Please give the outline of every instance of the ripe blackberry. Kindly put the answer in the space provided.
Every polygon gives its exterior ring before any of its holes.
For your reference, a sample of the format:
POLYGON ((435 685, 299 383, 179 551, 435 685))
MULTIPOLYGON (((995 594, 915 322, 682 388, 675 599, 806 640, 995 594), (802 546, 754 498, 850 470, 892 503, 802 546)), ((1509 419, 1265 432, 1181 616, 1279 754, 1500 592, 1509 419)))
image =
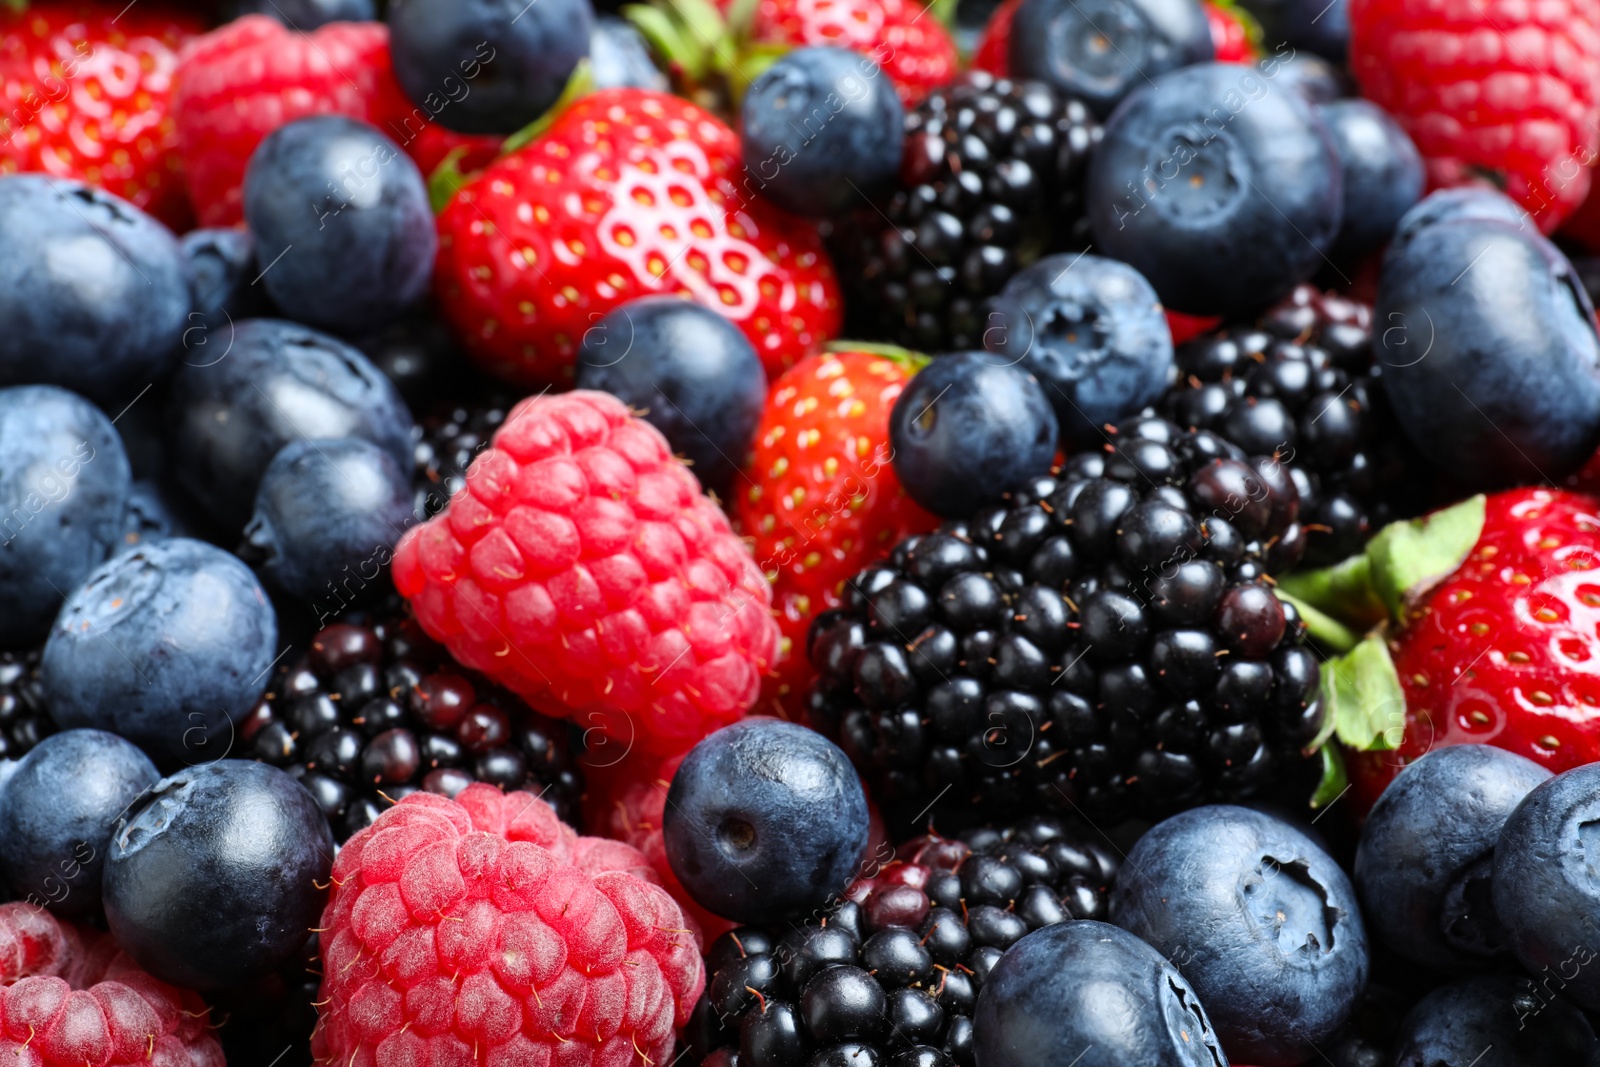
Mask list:
POLYGON ((573 727, 530 711, 520 700, 453 662, 401 608, 369 618, 354 615, 319 632, 305 657, 281 672, 271 690, 244 720, 238 732, 247 756, 289 769, 316 797, 341 842, 371 823, 391 803, 420 788, 452 797, 474 781, 489 782, 507 791, 523 789, 542 795, 568 824, 578 821, 583 779, 574 757, 573 727))
POLYGON ((1422 477, 1388 406, 1372 359, 1371 308, 1304 284, 1253 325, 1231 326, 1181 347, 1176 358, 1179 380, 1159 401, 1161 413, 1186 428, 1212 430, 1252 454, 1278 454, 1294 479, 1300 496, 1300 523, 1306 531, 1306 563, 1314 567, 1332 564, 1360 551, 1369 537, 1390 521, 1426 510, 1427 498, 1417 490, 1422 477))
POLYGON ((427 519, 438 514, 453 495, 465 486, 467 471, 476 455, 490 444, 494 433, 499 429, 517 398, 501 390, 485 390, 459 402, 440 407, 436 412, 420 420, 415 431, 414 472, 417 513, 427 519))
POLYGON ((870 784, 890 823, 932 807, 940 826, 972 814, 1002 817, 1019 811, 1075 811, 1112 822, 1133 814, 1156 817, 1198 802, 1258 795, 1294 769, 1310 769, 1298 752, 1318 731, 1317 667, 1294 609, 1271 594, 1266 575, 1294 565, 1303 546, 1294 482, 1275 460, 1245 454, 1213 433, 1184 431, 1159 418, 1143 417, 1112 428, 1116 449, 1073 456, 1057 474, 1009 495, 1009 503, 901 542, 886 561, 851 580, 847 607, 821 615, 810 631, 808 652, 819 677, 807 704, 815 728, 836 738, 870 784))
POLYGON ((46 737, 57 731, 48 713, 38 673, 42 646, 25 650, 0 652, 0 760, 18 760, 46 737))
POLYGON ((719 936, 707 952, 708 986, 683 1037, 705 1065, 726 1065, 736 1050, 739 1067, 864 1067, 972 1067, 972 1013, 985 977, 1007 947, 1035 929, 1069 919, 1106 919, 1109 888, 1119 865, 1114 855, 1078 826, 1040 817, 1011 830, 974 830, 962 839, 922 838, 901 847, 898 858, 868 882, 859 882, 828 913, 777 931, 744 926, 719 936))
POLYGON ((881 206, 864 209, 837 230, 836 259, 847 286, 846 307, 862 319, 850 325, 854 334, 928 351, 981 348, 985 304, 1017 270, 1046 253, 1084 244, 1082 177, 1090 153, 1101 137, 1102 127, 1080 100, 1064 97, 1040 82, 1003 80, 981 71, 970 71, 931 95, 906 115, 901 187, 881 206))

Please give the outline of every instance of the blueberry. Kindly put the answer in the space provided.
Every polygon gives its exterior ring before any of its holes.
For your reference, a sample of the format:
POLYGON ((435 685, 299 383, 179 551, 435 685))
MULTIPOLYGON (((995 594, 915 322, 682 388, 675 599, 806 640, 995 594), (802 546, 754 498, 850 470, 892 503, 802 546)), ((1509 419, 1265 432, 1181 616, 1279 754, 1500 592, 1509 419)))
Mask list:
POLYGON ((1099 256, 1062 254, 1044 258, 1013 276, 990 305, 984 332, 985 348, 1018 362, 1038 379, 1055 409, 1064 443, 1078 449, 1098 446, 1106 439, 1102 427, 1136 413, 1161 394, 1173 365, 1172 336, 1157 294, 1143 276, 1126 264, 1099 256))
POLYGON ((1525 209, 1501 192, 1480 186, 1464 186, 1434 191, 1419 201, 1400 218, 1393 231, 1392 242, 1396 247, 1412 238, 1424 229, 1437 223, 1469 219, 1499 221, 1526 230, 1532 230, 1531 221, 1525 209))
POLYGON ((671 90, 668 79, 654 63, 644 38, 632 24, 616 16, 602 15, 595 18, 589 44, 589 53, 593 83, 595 89, 631 87, 663 92, 671 90))
POLYGON ((1536 786, 1508 816, 1495 847, 1492 878, 1493 904, 1516 957, 1536 980, 1590 1011, 1600 1009, 1600 966, 1590 965, 1598 951, 1594 916, 1600 912, 1600 886, 1596 880, 1596 852, 1600 847, 1600 764, 1589 764, 1566 771, 1536 786))
POLYGON ((227 357, 205 365, 185 364, 174 377, 169 404, 173 467, 177 478, 215 520, 231 530, 241 529, 249 517, 260 480, 271 460, 286 443, 306 438, 362 437, 381 446, 404 471, 412 467, 411 416, 394 386, 356 349, 312 329, 277 320, 252 320, 237 324, 227 357))
POLYGON ((178 499, 162 484, 145 480, 135 480, 130 486, 120 537, 112 550, 116 554, 134 551, 152 542, 175 536, 196 537, 195 521, 184 500, 178 499))
POLYGON ((1381 247, 1390 237, 1398 222, 1423 194, 1426 176, 1422 157, 1412 141, 1393 118, 1369 100, 1341 100, 1319 107, 1319 113, 1330 133, 1339 158, 1343 193, 1342 224, 1333 248, 1338 256, 1353 261, 1381 247))
POLYGON ((1122 929, 1092 919, 1050 925, 1027 935, 1005 952, 982 985, 973 1019, 973 1045, 978 1067, 1183 1067, 1216 1067, 1227 1062, 1216 1034, 1198 995, 1177 969, 1149 945, 1122 929))
POLYGON ((225 22, 249 14, 268 15, 301 32, 308 32, 328 23, 338 21, 371 21, 377 18, 374 0, 232 0, 222 9, 225 22))
POLYGON ((93 920, 101 912, 101 878, 114 824, 136 797, 160 778, 155 765, 133 743, 101 730, 70 730, 48 737, 24 756, 0 790, 0 867, 14 897, 41 904, 58 915, 75 920, 93 920))
POLYGON ((1385 255, 1374 313, 1374 349, 1384 389, 1405 434, 1425 458, 1461 473, 1477 489, 1562 478, 1583 463, 1600 443, 1600 346, 1590 302, 1567 258, 1542 236, 1502 222, 1468 219, 1427 225, 1385 255))
POLYGON ((192 306, 182 336, 185 362, 202 365, 224 357, 235 322, 267 312, 268 304, 263 286, 253 283, 258 277, 255 240, 248 230, 229 228, 202 228, 185 233, 180 242, 192 306))
POLYGON ((1500 974, 1473 977, 1438 987, 1422 998, 1404 1018, 1391 1052, 1393 1067, 1468 1067, 1493 1063, 1514 1067, 1540 1067, 1557 1064, 1583 1065, 1597 1052, 1595 1031, 1580 1011, 1525 977, 1500 974))
POLYGON ((258 556, 263 573, 285 591, 308 602, 353 572, 370 582, 389 561, 391 548, 413 516, 410 479, 387 452, 360 437, 297 441, 278 452, 262 478, 253 517, 245 530, 246 548, 258 556))
POLYGON ((705 486, 722 492, 743 462, 764 405, 767 381, 760 359, 744 334, 723 316, 700 305, 675 297, 644 297, 616 307, 585 332, 577 366, 577 387, 610 392, 638 411, 664 434, 674 452, 688 458, 696 475, 705 486))
POLYGON ((1058 422, 1039 380, 1007 357, 985 352, 968 352, 939 357, 916 375, 895 402, 889 421, 894 468, 908 494, 926 509, 948 518, 963 517, 985 504, 998 502, 1004 493, 1048 472, 1057 450, 1058 422))
POLYGON ((266 291, 289 318, 343 334, 359 334, 385 326, 428 289, 438 238, 425 182, 417 166, 398 145, 370 125, 339 115, 318 115, 286 124, 266 137, 251 156, 244 183, 244 213, 258 244, 257 257, 266 291))
POLYGON ((1182 312, 1233 317, 1247 315, 1275 301, 1320 268, 1340 224, 1342 191, 1338 159, 1327 131, 1309 103, 1252 68, 1231 64, 1204 64, 1166 74, 1133 93, 1107 122, 1103 141, 1090 162, 1086 188, 1089 216, 1100 251, 1134 266, 1149 279, 1167 307, 1182 312))
POLYGON ((1223 1045, 1239 1060, 1270 1067, 1304 1061, 1350 1017, 1365 985, 1369 967, 1367 940, 1355 893, 1346 875, 1320 847, 1293 826, 1258 811, 1225 804, 1192 809, 1156 825, 1138 841, 1113 888, 1112 919, 1176 962, 1209 1009, 1223 1045))
POLYGON ((120 410, 173 365, 191 305, 178 242, 163 225, 121 198, 74 181, 24 173, 0 178, 0 323, 0 383, 50 383, 77 391, 114 410, 120 410))
POLYGON ((6 604, 0 615, 0 646, 34 644, 46 634, 63 598, 106 558, 118 539, 130 488, 130 469, 122 444, 108 417, 83 398, 52 386, 23 386, 0 390, 0 551, 0 593, 6 604))
POLYGON ((1270 42, 1281 42, 1295 50, 1302 49, 1332 63, 1345 65, 1350 35, 1350 26, 1346 0, 1242 0, 1240 5, 1260 22, 1263 40, 1270 42))
POLYGON ((512 134, 535 120, 555 104, 580 60, 588 56, 594 13, 590 0, 543 0, 530 6, 523 0, 390 0, 387 13, 395 75, 410 100, 441 125, 463 133, 512 134))
POLYGON ((1408 959, 1439 969, 1483 966, 1505 951, 1504 934, 1490 899, 1490 875, 1495 844, 1508 815, 1534 787, 1551 777, 1548 771, 1525 758, 1488 745, 1458 745, 1434 750, 1407 767, 1384 791, 1367 818, 1356 855, 1353 875, 1373 933, 1408 959))
POLYGON ((744 923, 774 922, 826 904, 847 885, 867 844, 868 814, 860 779, 841 750, 820 735, 795 724, 756 716, 720 729, 695 745, 675 774, 667 797, 663 828, 667 856, 673 870, 693 898, 713 913, 744 923))
POLYGON ((203 991, 236 986, 269 973, 294 956, 321 915, 335 844, 326 819, 310 794, 284 771, 259 762, 225 759, 186 769, 158 782, 138 799, 112 833, 104 876, 105 914, 118 943, 139 965, 163 981, 203 991))
POLYGON ((54 721, 64 729, 87 727, 109 730, 135 742, 161 763, 218 758, 232 746, 232 728, 254 705, 268 685, 268 669, 278 653, 276 617, 264 591, 244 563, 215 546, 185 538, 171 538, 116 557, 97 568, 64 604, 44 648, 40 675, 54 721))
POLYGON ((838 47, 806 47, 790 52, 772 64, 752 82, 744 98, 740 117, 744 184, 790 212, 817 217, 832 215, 892 188, 900 167, 904 113, 893 83, 871 59, 838 47))
POLYGON ((1199 0, 1027 0, 1016 10, 1010 39, 1009 62, 1012 75, 1044 81, 1066 94, 1084 100, 1103 119, 1128 93, 1165 72, 1213 59, 1214 51, 1206 15, 1199 0))
POLYGON ((1337 67, 1321 57, 1308 52, 1298 52, 1285 45, 1278 48, 1272 57, 1261 61, 1260 69, 1274 78, 1285 88, 1296 93, 1314 105, 1328 103, 1351 94, 1353 90, 1349 77, 1342 67, 1337 67))

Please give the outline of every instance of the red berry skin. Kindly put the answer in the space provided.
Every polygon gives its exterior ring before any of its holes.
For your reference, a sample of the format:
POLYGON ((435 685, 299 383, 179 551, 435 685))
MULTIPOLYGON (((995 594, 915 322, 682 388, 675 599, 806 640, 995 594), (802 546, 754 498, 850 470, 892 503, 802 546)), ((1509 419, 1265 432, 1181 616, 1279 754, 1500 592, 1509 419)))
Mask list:
POLYGON ((725 315, 748 335, 771 377, 836 334, 843 306, 833 269, 815 226, 778 211, 739 184, 745 177, 738 136, 723 121, 681 98, 642 89, 598 91, 573 103, 537 140, 503 157, 455 196, 439 218, 440 249, 434 277, 441 307, 469 352, 486 371, 522 385, 570 385, 582 336, 608 311, 636 296, 683 293, 725 315))
POLYGON ((750 40, 760 44, 781 44, 795 47, 830 46, 846 48, 874 59, 894 82, 898 94, 907 108, 914 107, 931 91, 951 81, 960 70, 959 57, 953 38, 937 17, 929 17, 921 0, 761 0, 752 22, 750 40))
POLYGON ((1402 740, 1397 750, 1351 753, 1349 768, 1359 808, 1364 811, 1402 768, 1434 748, 1454 744, 1492 744, 1529 758, 1556 773, 1600 759, 1600 501, 1569 491, 1519 489, 1489 496, 1485 527, 1467 560, 1424 599, 1389 648, 1406 698, 1402 740))
POLYGON ((972 59, 972 66, 1000 77, 1008 76, 1011 29, 1017 9, 1021 6, 1023 0, 1004 0, 989 18, 972 59))
POLYGON ((1204 0, 1203 5, 1214 48, 1216 62, 1249 63, 1258 58, 1258 51, 1251 40, 1249 31, 1238 11, 1232 4, 1222 4, 1204 0))
POLYGON ((225 1059, 203 1000, 195 993, 170 986, 139 969, 120 949, 109 934, 64 923, 39 906, 21 903, 0 904, 0 1056, 20 1067, 225 1067, 225 1059))
POLYGON ((129 9, 122 3, 93 0, 69 0, 52 4, 34 4, 22 12, 0 5, 0 173, 43 172, 59 178, 75 178, 105 189, 135 204, 175 228, 183 228, 190 216, 177 153, 178 135, 170 107, 179 48, 205 26, 195 15, 150 2, 129 9))
POLYGON ((322 919, 323 979, 313 1050, 317 1062, 369 1067, 409 1064, 623 1065, 671 1062, 675 1027, 684 1024, 706 981, 696 944, 680 912, 637 851, 620 842, 578 836, 538 797, 477 783, 452 800, 422 791, 406 797, 345 844, 334 864, 332 893, 322 919))
POLYGON ((1548 0, 1532 5, 1519 0, 1350 0, 1350 66, 1364 94, 1388 110, 1408 132, 1426 160, 1430 189, 1483 182, 1500 188, 1534 214, 1544 232, 1551 232, 1584 201, 1590 186, 1590 166, 1600 155, 1600 0, 1548 0))
POLYGON ((519 403, 467 473, 465 486, 438 517, 408 531, 394 550, 395 587, 410 600, 420 625, 464 664, 486 674, 544 712, 598 728, 619 744, 662 755, 684 752, 706 734, 741 717, 757 698, 761 677, 776 656, 778 630, 770 615, 770 590, 747 549, 659 433, 608 393, 578 392, 529 398, 519 403))

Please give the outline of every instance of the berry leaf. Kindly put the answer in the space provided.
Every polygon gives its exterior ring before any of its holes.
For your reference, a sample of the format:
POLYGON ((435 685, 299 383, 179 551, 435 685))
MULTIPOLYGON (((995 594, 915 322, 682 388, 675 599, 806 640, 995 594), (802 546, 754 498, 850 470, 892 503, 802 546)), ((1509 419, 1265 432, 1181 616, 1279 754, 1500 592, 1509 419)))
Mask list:
POLYGON ((1321 809, 1334 802, 1349 789, 1349 779, 1342 754, 1338 747, 1333 745, 1323 745, 1320 750, 1323 768, 1322 777, 1310 801, 1310 808, 1321 809))
POLYGON ((1467 557, 1481 534, 1485 520, 1486 498, 1481 494, 1416 520, 1392 523, 1381 531, 1368 546, 1366 556, 1370 562, 1372 587, 1387 609, 1391 621, 1404 623, 1406 605, 1455 571, 1467 557))
POLYGON ((1347 654, 1323 663, 1321 678, 1321 698, 1339 740, 1350 748, 1362 751, 1396 749, 1403 739, 1406 703, 1400 681, 1381 632, 1367 636, 1347 654))
POLYGON ((1359 634, 1336 619, 1320 610, 1311 603, 1287 591, 1280 586, 1275 592, 1279 599, 1295 607, 1307 627, 1307 633, 1323 654, 1340 654, 1350 651, 1360 640, 1359 634))

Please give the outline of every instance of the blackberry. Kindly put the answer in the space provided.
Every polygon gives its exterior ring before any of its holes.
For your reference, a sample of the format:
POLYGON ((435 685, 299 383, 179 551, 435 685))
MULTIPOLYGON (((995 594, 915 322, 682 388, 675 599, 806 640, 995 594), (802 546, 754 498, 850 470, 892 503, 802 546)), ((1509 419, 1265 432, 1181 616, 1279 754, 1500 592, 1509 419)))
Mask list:
POLYGON ((302 659, 281 671, 272 688, 240 725, 239 736, 246 756, 286 768, 316 796, 341 843, 369 824, 391 803, 420 788, 452 797, 474 781, 485 781, 507 790, 525 789, 543 796, 569 825, 577 823, 583 782, 575 757, 574 726, 539 715, 484 678, 457 665, 401 608, 393 608, 367 620, 356 614, 321 630, 302 659))
POLYGON ((1306 533, 1305 561, 1312 566, 1330 565, 1354 554, 1387 522, 1426 511, 1427 495, 1418 491, 1422 477, 1385 398, 1371 351, 1371 307, 1303 284, 1255 324, 1228 327, 1181 347, 1175 357, 1179 380, 1159 401, 1161 413, 1184 427, 1214 431, 1252 454, 1278 454, 1294 479, 1300 496, 1299 520, 1306 533))
POLYGON ((819 616, 809 633, 808 654, 819 676, 807 702, 812 725, 836 739, 867 780, 890 822, 931 809, 941 826, 971 815, 998 817, 1019 811, 1073 811, 1111 823, 1135 814, 1154 818, 1203 801, 1245 798, 1312 769, 1299 751, 1319 730, 1318 666, 1295 610, 1271 593, 1267 575, 1294 565, 1304 545, 1294 482, 1274 459, 1253 457, 1208 431, 1189 432, 1153 416, 1112 427, 1113 450, 1075 455, 1053 475, 1008 495, 1008 503, 901 542, 886 561, 850 580, 846 606, 819 616))
POLYGON ((31 649, 0 652, 0 760, 18 760, 46 737, 57 731, 49 716, 38 674, 42 645, 31 649))
POLYGON ((836 257, 847 286, 846 307, 863 318, 850 326, 854 334, 932 352, 982 347, 984 304, 1016 271, 1046 253, 1086 243, 1081 197, 1082 174, 1103 130, 1085 104, 1038 82, 998 79, 982 71, 969 71, 906 114, 901 186, 880 206, 864 209, 837 230, 836 257))
POLYGON ((474 458, 491 443, 494 434, 500 427, 517 399, 503 391, 491 390, 463 401, 445 406, 420 420, 414 433, 417 439, 414 448, 414 481, 418 516, 430 517, 438 514, 453 495, 465 486, 467 472, 474 458))
POLYGON ((901 848, 907 860, 892 862, 871 881, 859 882, 825 914, 777 930, 742 926, 720 936, 707 950, 707 988, 683 1037, 705 1065, 724 1065, 736 1058, 739 1067, 802 1067, 809 1064, 892 1067, 972 1067, 972 1012, 984 979, 1006 948, 1031 931, 1063 920, 1107 918, 1109 888, 1119 866, 1115 856, 1076 825, 1037 817, 1016 829, 976 829, 960 839, 921 838, 901 848))

